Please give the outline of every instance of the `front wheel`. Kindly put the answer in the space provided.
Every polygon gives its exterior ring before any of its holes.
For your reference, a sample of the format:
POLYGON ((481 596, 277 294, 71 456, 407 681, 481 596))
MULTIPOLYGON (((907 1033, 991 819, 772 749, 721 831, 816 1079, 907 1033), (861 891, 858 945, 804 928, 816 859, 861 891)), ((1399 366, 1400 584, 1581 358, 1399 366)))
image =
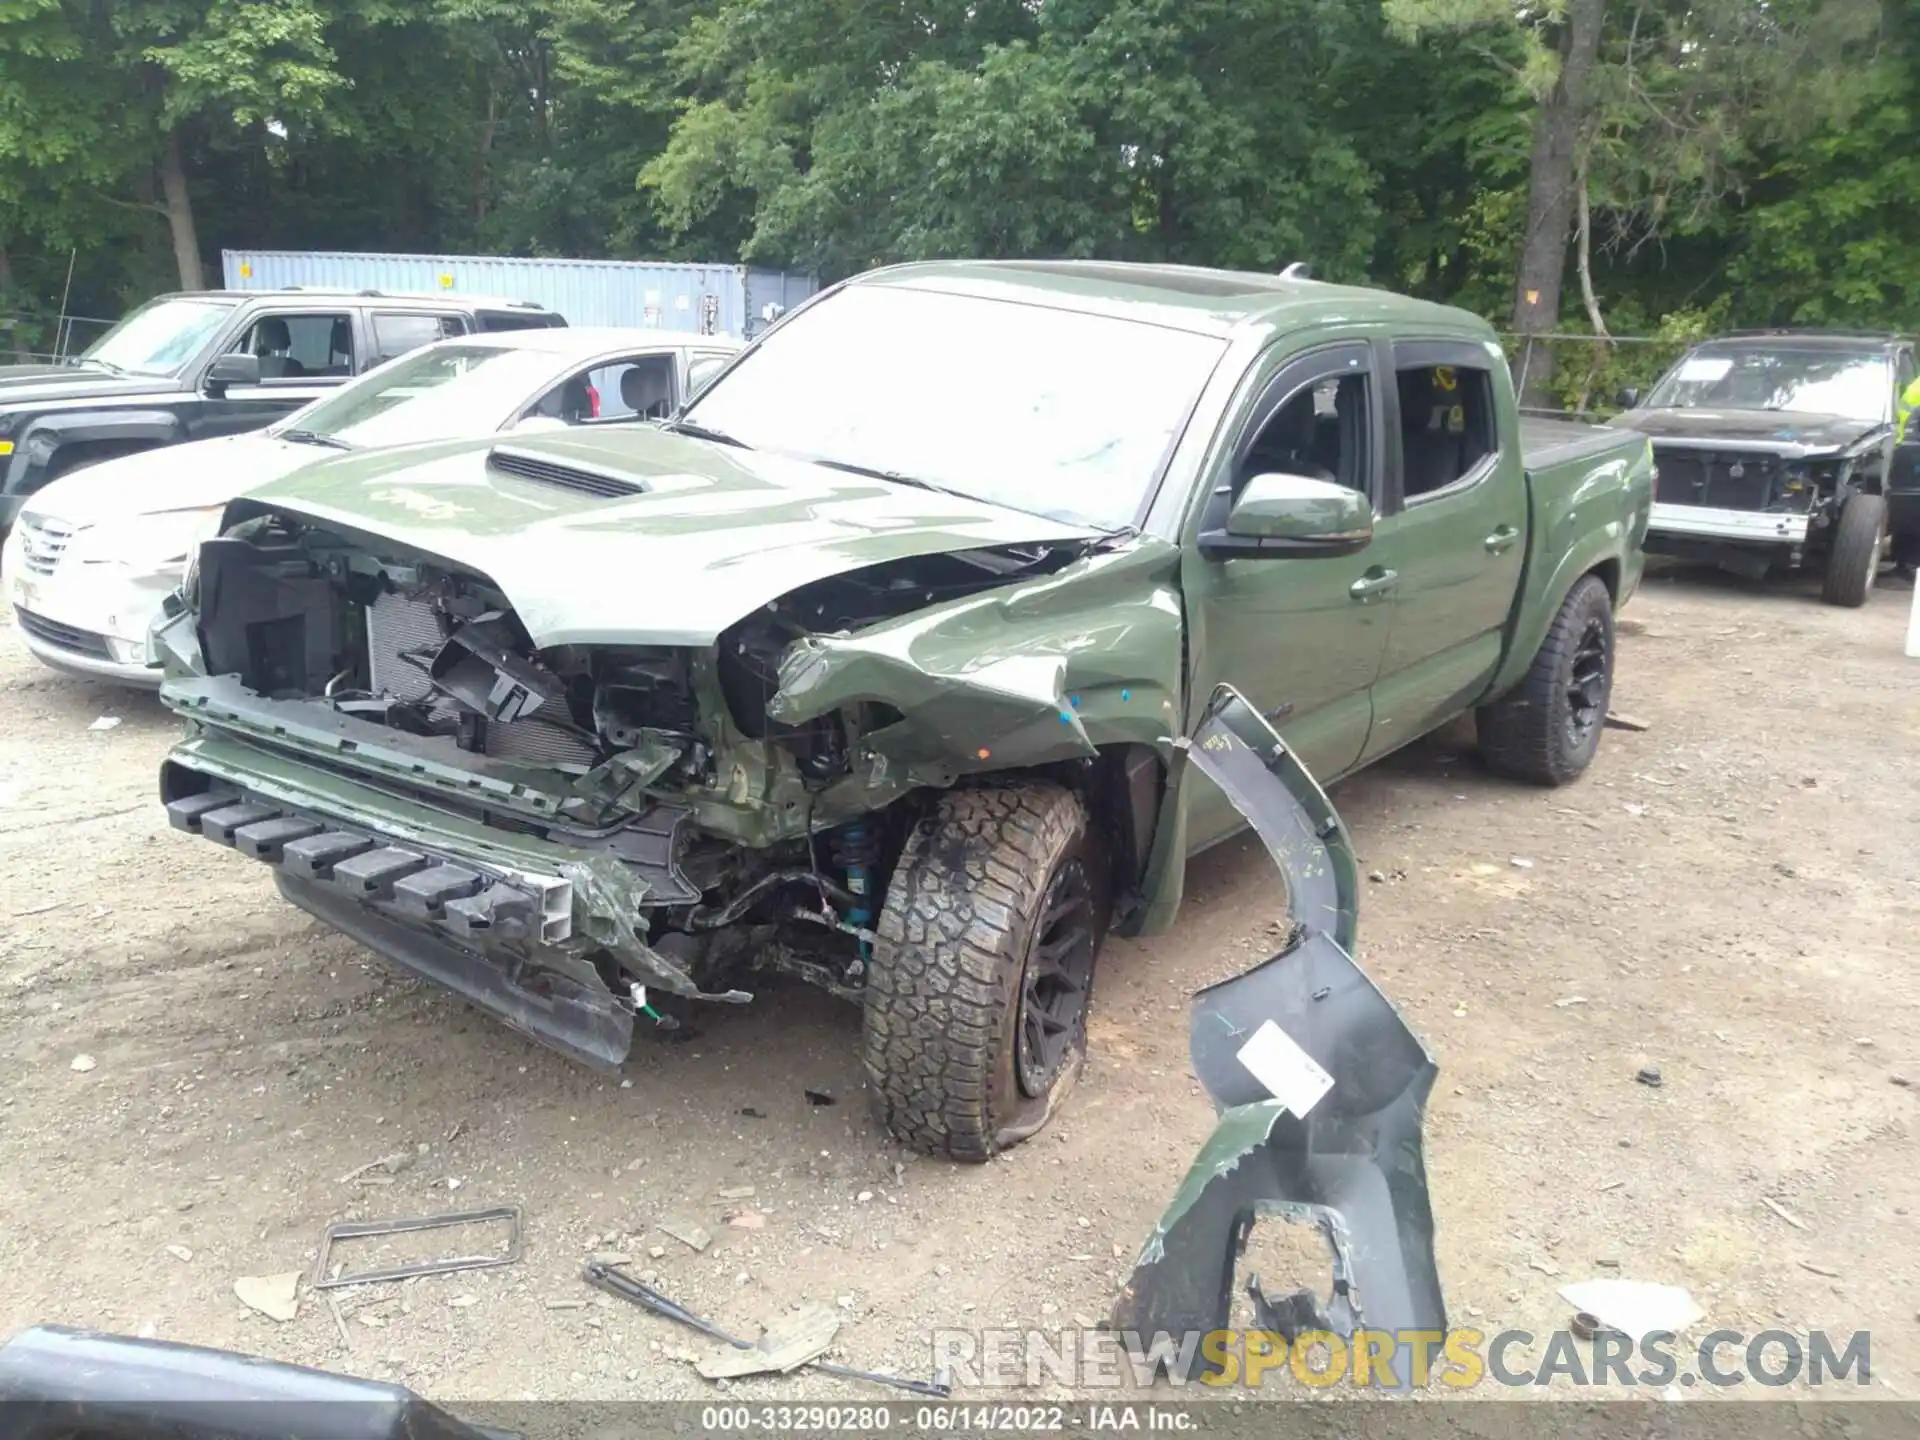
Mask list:
POLYGON ((1614 670, 1615 637, 1611 596, 1603 580, 1591 573, 1573 585, 1523 680, 1513 691, 1476 712, 1479 746, 1489 769, 1506 777, 1549 786, 1566 784, 1584 772, 1596 753, 1609 704, 1614 670))
POLYGON ((1864 605, 1877 577, 1887 523, 1887 505, 1883 495, 1857 491, 1844 502, 1833 535, 1822 584, 1822 599, 1829 604, 1852 608, 1864 605))
POLYGON ((877 1118, 897 1140, 925 1153, 975 1163, 1040 1130, 1069 1092, 1084 1057, 1094 965, 1106 925, 1104 877, 1081 798, 1059 785, 1028 782, 996 788, 949 792, 912 831, 890 882, 867 974, 863 1059, 877 1118))

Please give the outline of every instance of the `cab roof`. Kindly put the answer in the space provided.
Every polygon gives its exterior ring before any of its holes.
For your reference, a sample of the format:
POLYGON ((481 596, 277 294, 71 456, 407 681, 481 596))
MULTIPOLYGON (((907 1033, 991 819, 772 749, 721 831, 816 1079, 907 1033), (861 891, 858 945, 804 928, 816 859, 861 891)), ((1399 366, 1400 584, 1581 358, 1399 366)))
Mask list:
POLYGON ((1494 341, 1493 327, 1468 312, 1375 289, 1266 274, 1174 265, 1072 260, 931 261, 893 266, 856 276, 848 284, 916 289, 1100 314, 1226 338, 1253 331, 1281 331, 1337 321, 1350 323, 1393 322, 1494 341))

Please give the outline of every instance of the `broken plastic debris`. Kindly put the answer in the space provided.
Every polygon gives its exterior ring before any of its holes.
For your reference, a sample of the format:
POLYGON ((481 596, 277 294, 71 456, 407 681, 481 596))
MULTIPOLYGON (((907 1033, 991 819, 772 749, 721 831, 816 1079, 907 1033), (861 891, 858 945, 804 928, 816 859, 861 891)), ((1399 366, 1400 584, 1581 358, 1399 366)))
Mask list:
POLYGON ((1705 1314, 1685 1289, 1676 1286, 1621 1279, 1605 1278, 1573 1283, 1560 1288, 1558 1294, 1578 1311, 1594 1316, 1604 1327, 1630 1336, 1636 1344, 1650 1334, 1678 1334, 1699 1321, 1705 1314))
POLYGON ((297 1316, 297 1289, 301 1272, 296 1271, 267 1275, 238 1277, 233 1284, 234 1293, 247 1307, 280 1323, 292 1322, 297 1316))
POLYGON ((836 1335, 841 1321, 832 1309, 815 1302, 769 1326, 752 1346, 744 1349, 723 1343, 697 1361, 696 1370, 707 1379, 724 1379, 764 1373, 787 1373, 825 1353, 836 1335))
POLYGON ((115 729, 122 723, 120 717, 114 716, 100 716, 87 727, 90 732, 103 732, 115 729))
POLYGON ((664 1233, 682 1242, 697 1252, 703 1252, 711 1243, 712 1237, 709 1231, 696 1224, 672 1221, 662 1221, 658 1228, 664 1233))
POLYGON ((90 1072, 96 1068, 97 1062, 93 1056, 83 1053, 75 1056, 70 1064, 70 1069, 75 1072, 82 1073, 90 1072))

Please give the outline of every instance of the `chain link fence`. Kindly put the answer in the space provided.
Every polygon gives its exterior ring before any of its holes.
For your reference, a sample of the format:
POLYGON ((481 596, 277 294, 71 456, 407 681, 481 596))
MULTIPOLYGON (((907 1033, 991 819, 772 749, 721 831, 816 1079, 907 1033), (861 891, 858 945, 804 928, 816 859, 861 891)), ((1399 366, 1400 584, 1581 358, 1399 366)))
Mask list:
POLYGON ((1529 335, 1501 331, 1515 386, 1527 413, 1593 421, 1619 413, 1621 392, 1632 387, 1643 394, 1697 339, 1620 335, 1602 337, 1584 333, 1548 333, 1529 335))
POLYGON ((80 354, 117 322, 109 319, 70 315, 60 316, 23 312, 0 311, 0 363, 60 363, 80 354))

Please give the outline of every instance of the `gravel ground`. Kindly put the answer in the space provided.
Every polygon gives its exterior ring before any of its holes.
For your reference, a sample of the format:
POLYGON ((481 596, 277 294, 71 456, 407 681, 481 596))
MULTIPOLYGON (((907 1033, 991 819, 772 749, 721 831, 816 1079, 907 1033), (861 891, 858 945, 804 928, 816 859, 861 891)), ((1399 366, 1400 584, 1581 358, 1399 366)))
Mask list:
MULTIPOLYGON (((1188 909, 1172 935, 1107 949, 1085 1077, 1059 1121, 993 1165, 967 1169, 898 1154, 865 1115, 854 1010, 799 987, 743 1011, 718 1012, 691 1044, 645 1047, 617 1080, 571 1066, 378 961, 279 902, 264 867, 169 832, 153 798, 155 770, 175 728, 152 699, 42 670, 7 633, 0 654, 0 1334, 45 1321, 160 1335, 402 1381, 443 1399, 710 1397, 688 1364, 696 1337, 586 1290, 576 1276, 591 1252, 619 1251, 668 1293, 740 1330, 809 1300, 837 1309, 843 1362, 925 1373, 932 1326, 1066 1326, 1103 1317, 1117 1281, 1211 1124, 1184 1055, 1188 993, 1265 955, 1280 906, 1271 864, 1244 840, 1192 862, 1188 909), (238 1303, 235 1277, 307 1269, 327 1223, 509 1203, 526 1207, 526 1258, 502 1269, 341 1292, 344 1335, 321 1297, 303 1289, 297 1319, 279 1325, 238 1303), (662 1232, 661 1223, 695 1222, 715 1237, 703 1254, 662 1232)), ((1653 578, 1625 618, 1616 706, 1651 722, 1645 733, 1610 731, 1591 775, 1560 793, 1518 789, 1485 776, 1462 733, 1433 737, 1336 791, 1366 869, 1360 957, 1441 1062, 1426 1133, 1442 1272, 1455 1324, 1547 1334, 1566 1323, 1561 1283, 1615 1275, 1687 1286, 1713 1329, 1872 1331, 1873 1394, 1920 1395, 1920 988, 1912 968, 1920 903, 1920 663, 1900 657, 1908 594, 1887 585, 1863 612, 1824 608, 1806 587, 1753 588, 1694 571, 1653 578)), ((875 1398, 872 1389, 806 1374, 737 1383, 734 1396, 875 1398)))

